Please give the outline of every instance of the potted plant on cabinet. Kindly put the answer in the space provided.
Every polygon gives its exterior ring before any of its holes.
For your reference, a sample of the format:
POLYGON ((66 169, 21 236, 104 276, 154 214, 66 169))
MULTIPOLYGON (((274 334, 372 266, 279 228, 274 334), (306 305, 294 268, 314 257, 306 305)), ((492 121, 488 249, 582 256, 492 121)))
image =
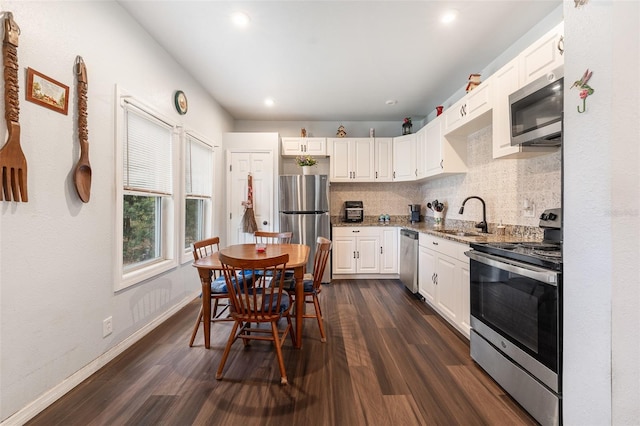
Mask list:
POLYGON ((318 161, 311 156, 307 155, 305 156, 300 156, 296 157, 296 161, 298 165, 298 166, 302 167, 302 174, 304 175, 308 175, 313 174, 312 171, 311 167, 316 165, 318 161))

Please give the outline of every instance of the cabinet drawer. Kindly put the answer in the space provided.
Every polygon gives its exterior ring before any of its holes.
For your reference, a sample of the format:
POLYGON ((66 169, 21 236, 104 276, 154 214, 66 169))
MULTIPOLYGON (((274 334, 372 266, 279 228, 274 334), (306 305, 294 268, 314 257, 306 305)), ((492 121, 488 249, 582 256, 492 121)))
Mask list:
POLYGON ((380 227, 360 226, 346 226, 344 227, 333 227, 332 233, 334 237, 357 237, 380 236, 380 227))
POLYGON ((419 233, 419 246, 421 246, 433 250, 437 252, 454 258, 464 262, 468 262, 468 258, 464 254, 465 251, 469 250, 469 246, 466 244, 456 242, 444 239, 425 233, 419 233))

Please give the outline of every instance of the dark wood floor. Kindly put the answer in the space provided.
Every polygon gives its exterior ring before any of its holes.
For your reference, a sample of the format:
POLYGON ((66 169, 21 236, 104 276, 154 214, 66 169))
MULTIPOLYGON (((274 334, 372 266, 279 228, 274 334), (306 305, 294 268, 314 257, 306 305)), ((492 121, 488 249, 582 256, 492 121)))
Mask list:
POLYGON ((423 303, 414 298, 398 281, 368 280, 340 280, 323 287, 321 301, 326 319, 327 343, 321 343, 317 326, 311 319, 305 321, 303 350, 294 350, 288 340, 283 348, 289 382, 289 386, 281 386, 274 351, 270 343, 253 341, 246 351, 240 341, 235 343, 226 366, 224 380, 215 381, 215 373, 232 323, 215 323, 212 328, 212 348, 204 349, 201 330, 192 349, 188 347, 189 336, 198 311, 199 301, 194 301, 135 345, 33 419, 29 425, 304 425, 536 425, 535 421, 525 412, 470 359, 468 343, 423 303))

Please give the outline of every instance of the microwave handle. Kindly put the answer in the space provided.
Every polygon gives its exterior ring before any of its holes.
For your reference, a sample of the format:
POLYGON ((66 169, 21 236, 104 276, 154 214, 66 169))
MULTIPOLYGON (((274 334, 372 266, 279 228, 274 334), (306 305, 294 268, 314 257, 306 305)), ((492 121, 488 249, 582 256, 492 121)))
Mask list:
POLYGON ((489 266, 495 267, 499 269, 514 273, 539 281, 555 286, 557 286, 557 272, 551 271, 509 259, 509 263, 506 263, 502 258, 484 253, 480 253, 473 251, 468 251, 464 253, 472 260, 474 260, 489 266))

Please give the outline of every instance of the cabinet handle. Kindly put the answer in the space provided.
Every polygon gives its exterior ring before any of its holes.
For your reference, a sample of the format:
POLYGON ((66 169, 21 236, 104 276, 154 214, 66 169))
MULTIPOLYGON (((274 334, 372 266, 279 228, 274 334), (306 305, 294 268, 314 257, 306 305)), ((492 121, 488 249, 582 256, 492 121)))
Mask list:
POLYGON ((376 180, 378 177, 378 173, 376 170, 375 175, 376 180))
POLYGON ((435 283, 435 273, 433 273, 432 276, 432 283, 436 284, 435 283))
POLYGON ((354 251, 353 254, 353 258, 356 259, 356 251, 354 251))
POLYGON ((415 172, 415 176, 417 177, 418 176, 417 169, 416 167, 415 172))
POLYGON ((443 169, 443 158, 440 163, 440 168, 443 169))
POLYGON ((432 244, 437 246, 438 244, 439 246, 438 242, 434 241, 433 240, 432 244))
POLYGON ((560 36, 557 46, 558 51, 559 49, 560 55, 563 55, 564 51, 564 36, 560 36))
POLYGON ((438 276, 436 272, 435 277, 435 284, 438 285, 438 276))
POLYGON ((359 230, 352 230, 353 233, 358 233, 361 231, 359 230))
POLYGON ((395 170, 393 173, 393 177, 395 180, 396 175, 395 170))
POLYGON ((381 245, 380 250, 380 254, 383 254, 383 248, 381 245))
POLYGON ((359 260, 359 250, 357 253, 357 257, 359 260))

